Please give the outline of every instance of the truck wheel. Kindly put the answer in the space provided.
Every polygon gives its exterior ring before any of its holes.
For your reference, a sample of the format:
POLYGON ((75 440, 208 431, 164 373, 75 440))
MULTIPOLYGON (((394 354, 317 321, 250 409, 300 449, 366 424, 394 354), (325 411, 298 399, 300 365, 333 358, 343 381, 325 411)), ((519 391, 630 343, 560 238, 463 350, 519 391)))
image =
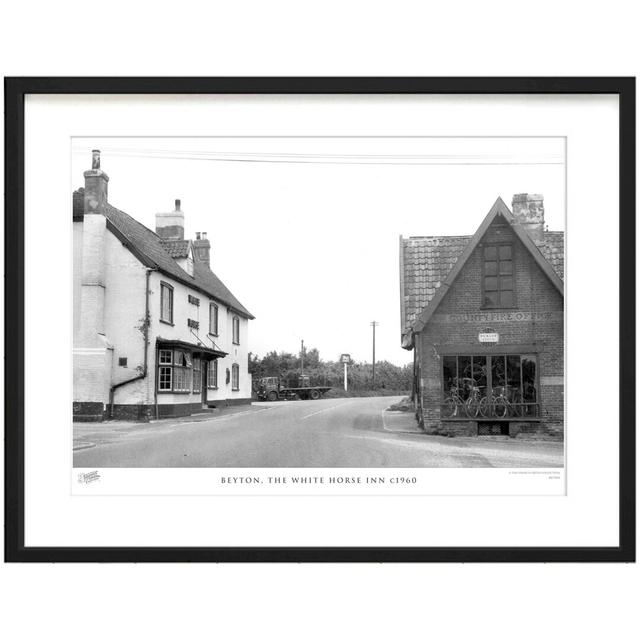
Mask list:
POLYGON ((314 389, 312 390, 311 390, 309 395, 310 399, 315 400, 319 399, 320 397, 320 393, 318 390, 314 389))
POLYGON ((274 401, 278 400, 278 393, 275 391, 270 391, 267 398, 270 401, 274 401))

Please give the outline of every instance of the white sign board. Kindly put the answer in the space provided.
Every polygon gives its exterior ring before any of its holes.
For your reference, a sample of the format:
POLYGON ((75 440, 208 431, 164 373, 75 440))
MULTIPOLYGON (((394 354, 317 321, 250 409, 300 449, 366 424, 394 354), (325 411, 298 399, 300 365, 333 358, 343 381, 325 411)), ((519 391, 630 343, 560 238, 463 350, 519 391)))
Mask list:
POLYGON ((350 354, 341 354, 341 357, 340 362, 345 364, 349 364, 351 361, 350 354))
POLYGON ((495 332, 480 332, 479 335, 479 341, 482 343, 495 343, 499 342, 499 334, 495 332))

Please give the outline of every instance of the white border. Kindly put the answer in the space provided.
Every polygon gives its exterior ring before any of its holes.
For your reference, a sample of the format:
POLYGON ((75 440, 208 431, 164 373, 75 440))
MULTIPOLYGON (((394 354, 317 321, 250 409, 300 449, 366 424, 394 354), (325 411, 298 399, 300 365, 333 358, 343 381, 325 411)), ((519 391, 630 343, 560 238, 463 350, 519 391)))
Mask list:
MULTIPOLYGON (((609 388, 618 389, 618 289, 609 282, 618 265, 618 98, 611 96, 302 96, 151 96, 29 96, 26 102, 25 169, 26 313, 25 446, 25 542, 29 545, 207 545, 348 545, 545 546, 618 545, 618 420, 609 407, 604 420, 594 419, 592 404, 585 401, 594 391, 572 373, 593 370, 594 351, 581 348, 594 328, 607 338, 608 350, 597 351, 597 372, 606 371, 609 388), (42 385, 42 309, 70 308, 70 291, 64 291, 72 255, 67 222, 70 208, 69 137, 78 135, 562 135, 568 139, 568 279, 571 283, 567 314, 569 467, 572 475, 565 498, 461 497, 225 498, 217 497, 95 497, 90 500, 69 496, 70 449, 65 435, 70 418, 70 388, 42 385), (49 283, 55 279, 57 287, 42 286, 45 269, 49 283)), ((70 319, 63 314, 48 316, 47 336, 71 336, 70 319)), ((65 363, 64 343, 59 350, 59 363, 65 363)))

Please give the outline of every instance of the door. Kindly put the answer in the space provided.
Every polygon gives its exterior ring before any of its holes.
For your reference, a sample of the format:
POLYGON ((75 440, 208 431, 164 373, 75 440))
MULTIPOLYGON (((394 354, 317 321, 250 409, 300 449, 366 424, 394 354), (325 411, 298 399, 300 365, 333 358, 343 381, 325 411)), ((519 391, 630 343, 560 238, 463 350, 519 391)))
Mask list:
POLYGON ((207 407, 207 389, 208 377, 209 361, 203 359, 202 364, 202 369, 201 376, 202 374, 201 393, 201 397, 203 409, 207 407))

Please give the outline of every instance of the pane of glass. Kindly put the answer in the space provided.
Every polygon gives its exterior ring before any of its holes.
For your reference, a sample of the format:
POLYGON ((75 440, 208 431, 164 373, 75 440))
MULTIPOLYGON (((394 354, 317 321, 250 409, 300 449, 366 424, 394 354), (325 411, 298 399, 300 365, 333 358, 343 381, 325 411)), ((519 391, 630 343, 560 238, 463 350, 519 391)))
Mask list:
POLYGON ((498 286, 497 277, 485 277, 484 281, 485 285, 485 290, 488 291, 493 291, 497 290, 498 286))
POLYGON ((511 259, 511 252, 512 250, 511 245, 501 245, 499 248, 499 259, 502 260, 507 260, 511 259))
POLYGON ((520 355, 507 355, 507 384, 508 388, 507 397, 511 402, 517 403, 521 402, 521 393, 520 386, 521 382, 520 373, 520 355))
POLYGON ((456 356, 443 356, 443 396, 446 398, 452 395, 452 388, 457 387, 456 376, 456 356))
POLYGON ((471 358, 470 356, 458 356, 458 388, 461 398, 465 401, 468 397, 470 392, 471 384, 473 381, 472 375, 471 358))
POLYGON ((500 279, 500 288, 502 291, 509 290, 513 290, 513 278, 510 276, 501 276, 500 279))
POLYGON ((522 355, 522 371, 523 393, 524 402, 536 402, 537 395, 536 386, 536 375, 537 357, 534 355, 522 355))
POLYGON ((485 263, 485 275, 489 276, 493 276, 497 274, 498 264, 497 262, 493 261, 488 261, 486 262, 485 263))
POLYGON ((497 258, 497 248, 498 247, 489 245, 485 247, 484 254, 486 260, 496 260, 497 258))
POLYGON ((496 291, 489 291, 485 292, 483 305, 486 307, 493 307, 497 306, 498 300, 498 295, 496 291))
POLYGON ((472 377, 475 385, 479 390, 481 396, 486 395, 487 389, 487 356, 473 356, 472 361, 472 377))
POLYGON ((494 395, 498 396, 504 391, 505 381, 505 356, 491 356, 492 378, 492 386, 494 391, 494 395))
POLYGON ((502 291, 501 294, 501 306, 506 307, 514 307, 514 295, 513 291, 502 291))
POLYGON ((506 274, 508 275, 513 273, 513 262, 509 260, 507 261, 502 261, 498 264, 500 265, 499 269, 501 274, 506 274))
POLYGON ((159 389, 164 390, 171 390, 171 374, 172 370, 171 367, 160 367, 159 374, 159 389))

